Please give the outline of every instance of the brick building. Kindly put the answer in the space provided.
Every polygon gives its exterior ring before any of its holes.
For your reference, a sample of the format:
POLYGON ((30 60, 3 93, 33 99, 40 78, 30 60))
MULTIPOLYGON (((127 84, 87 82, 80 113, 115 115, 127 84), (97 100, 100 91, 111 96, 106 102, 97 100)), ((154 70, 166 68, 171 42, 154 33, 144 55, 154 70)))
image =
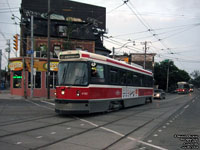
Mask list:
MULTIPOLYGON (((68 50, 84 50, 89 52, 96 53, 104 55, 109 55, 110 50, 106 49, 103 45, 102 37, 105 32, 106 8, 82 3, 70 1, 62 0, 53 1, 51 0, 51 9, 54 10, 50 17, 51 18, 50 33, 50 93, 51 97, 53 97, 57 80, 57 76, 58 64, 57 54, 61 51, 68 50)), ((33 85, 34 89, 33 92, 35 97, 47 97, 47 84, 46 80, 47 74, 47 47, 48 43, 47 32, 47 0, 39 1, 41 0, 22 0, 21 9, 21 18, 20 49, 20 58, 11 58, 9 66, 11 71, 10 84, 11 94, 15 95, 26 96, 30 96, 30 73, 31 75, 30 59, 31 55, 28 53, 31 49, 31 42, 30 38, 31 32, 31 25, 30 16, 33 15, 34 17, 34 27, 33 31, 34 35, 34 78, 33 85), (38 9, 42 7, 44 9, 38 9)))

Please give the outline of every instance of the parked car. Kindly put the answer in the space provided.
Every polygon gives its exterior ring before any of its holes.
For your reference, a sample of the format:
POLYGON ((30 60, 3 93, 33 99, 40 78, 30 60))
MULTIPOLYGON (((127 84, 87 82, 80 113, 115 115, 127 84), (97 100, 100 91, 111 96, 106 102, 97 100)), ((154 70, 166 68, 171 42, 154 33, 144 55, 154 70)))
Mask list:
POLYGON ((165 92, 161 89, 154 89, 154 99, 165 99, 166 97, 164 96, 166 96, 165 92))

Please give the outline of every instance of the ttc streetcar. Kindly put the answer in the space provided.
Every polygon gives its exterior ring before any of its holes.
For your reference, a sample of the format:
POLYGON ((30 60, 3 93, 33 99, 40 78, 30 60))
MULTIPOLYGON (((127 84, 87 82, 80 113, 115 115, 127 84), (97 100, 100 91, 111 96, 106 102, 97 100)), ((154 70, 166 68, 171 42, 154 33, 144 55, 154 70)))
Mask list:
POLYGON ((55 111, 60 114, 85 114, 110 111, 113 110, 144 104, 148 101, 152 102, 153 90, 153 77, 152 72, 142 69, 142 68, 131 65, 100 55, 83 51, 75 50, 67 51, 60 52, 59 56, 58 77, 58 85, 56 88, 55 111))
POLYGON ((187 82, 178 82, 177 85, 178 85, 177 92, 179 94, 185 94, 189 93, 189 88, 190 90, 189 83, 187 82))

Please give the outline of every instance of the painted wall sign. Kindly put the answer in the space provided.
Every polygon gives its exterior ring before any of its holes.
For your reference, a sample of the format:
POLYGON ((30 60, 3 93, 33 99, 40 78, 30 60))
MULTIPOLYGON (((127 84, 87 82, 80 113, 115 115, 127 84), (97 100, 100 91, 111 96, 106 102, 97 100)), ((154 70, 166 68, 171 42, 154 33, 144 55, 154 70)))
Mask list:
POLYGON ((10 70, 14 71, 18 71, 23 69, 23 63, 20 61, 12 61, 14 62, 10 62, 9 66, 10 70))

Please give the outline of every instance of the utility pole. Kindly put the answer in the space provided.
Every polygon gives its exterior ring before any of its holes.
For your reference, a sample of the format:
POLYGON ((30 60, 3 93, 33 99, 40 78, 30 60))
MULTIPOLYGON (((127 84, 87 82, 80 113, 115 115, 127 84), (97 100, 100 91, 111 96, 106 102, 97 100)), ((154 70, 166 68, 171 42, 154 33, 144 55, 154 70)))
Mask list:
POLYGON ((31 16, 31 52, 32 50, 31 57, 31 93, 30 97, 32 100, 33 96, 33 88, 34 86, 33 83, 34 85, 33 80, 33 70, 34 56, 34 45, 33 30, 33 24, 34 18, 32 14, 31 16))
MULTIPOLYGON (((6 83, 8 78, 8 77, 10 73, 9 69, 9 65, 10 53, 10 40, 8 38, 6 45, 7 43, 8 48, 4 49, 6 50, 7 53, 8 51, 8 57, 7 62, 8 60, 8 66, 7 64, 8 71, 6 75, 6 83)), ((9 79, 8 81, 8 88, 10 86, 9 79)))
POLYGON ((7 42, 8 48, 7 53, 8 51, 8 73, 9 71, 9 62, 11 49, 10 44, 10 39, 8 39, 7 42))
POLYGON ((49 84, 50 74, 50 14, 51 16, 50 7, 50 0, 48 0, 48 32, 47 30, 48 34, 48 43, 47 58, 47 99, 50 99, 50 88, 49 84))
POLYGON ((167 73, 167 81, 166 88, 166 92, 168 92, 168 88, 169 80, 169 66, 170 60, 168 60, 168 64, 167 73))
POLYGON ((147 45, 147 41, 144 42, 145 48, 144 47, 145 51, 144 58, 144 63, 143 67, 145 70, 146 66, 146 57, 147 45))
POLYGON ((25 57, 24 47, 23 49, 24 45, 23 47, 24 43, 24 38, 23 40, 24 31, 24 25, 22 21, 22 17, 21 15, 20 24, 20 52, 22 55, 23 60, 22 58, 23 64, 23 78, 24 92, 24 98, 27 99, 27 93, 26 78, 26 73, 25 68, 26 70, 25 66, 26 62, 25 57))

